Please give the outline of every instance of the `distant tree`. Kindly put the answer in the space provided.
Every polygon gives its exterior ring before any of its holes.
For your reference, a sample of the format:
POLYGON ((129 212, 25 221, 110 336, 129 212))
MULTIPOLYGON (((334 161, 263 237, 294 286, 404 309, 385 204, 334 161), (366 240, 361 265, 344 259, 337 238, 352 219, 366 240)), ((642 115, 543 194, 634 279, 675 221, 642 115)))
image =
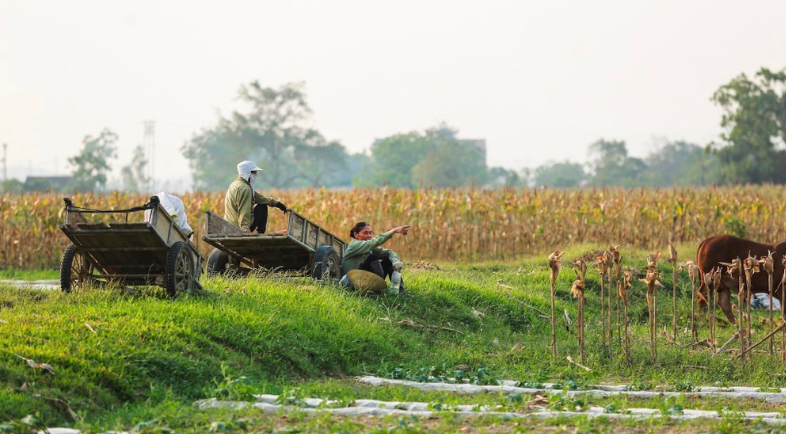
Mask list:
POLYGON ((107 179, 107 175, 111 168, 108 161, 116 156, 116 142, 118 138, 116 134, 108 129, 104 129, 97 137, 87 135, 83 140, 83 146, 79 154, 69 158, 68 162, 74 169, 71 182, 67 190, 86 191, 92 191, 98 189, 103 189, 106 184, 107 179))
POLYGON ((130 164, 125 166, 121 170, 121 176, 123 184, 123 188, 129 191, 139 192, 148 189, 150 181, 146 174, 146 170, 148 162, 145 156, 143 147, 139 144, 135 149, 130 164))
POLYGON ((337 186, 339 180, 347 171, 349 163, 348 161, 349 157, 343 145, 334 141, 314 145, 297 147, 294 151, 296 161, 301 172, 301 180, 311 187, 330 187, 337 186))
POLYGON ((639 181, 642 185, 653 186, 700 186, 716 184, 720 181, 720 163, 717 157, 700 146, 682 141, 667 142, 657 147, 645 158, 646 168, 639 176, 639 181))
MULTIPOLYGON (((198 189, 213 191, 226 189, 229 183, 237 177, 236 166, 240 161, 249 159, 250 151, 247 150, 248 146, 242 146, 239 134, 228 120, 221 118, 213 129, 204 128, 199 134, 194 134, 191 139, 180 149, 188 161, 191 168, 195 186, 198 189)), ((266 166, 264 162, 258 161, 258 165, 266 166)), ((261 184, 259 178, 257 182, 261 184)))
POLYGON ((0 182, 0 192, 7 193, 17 194, 22 192, 23 190, 24 183, 14 178, 11 178, 0 182))
POLYGON ((371 162, 371 158, 367 155, 363 153, 356 153, 354 154, 349 154, 346 158, 346 169, 336 172, 332 172, 326 181, 325 186, 330 187, 350 188, 357 183, 359 175, 363 172, 365 166, 369 165, 371 162))
POLYGON ((723 183, 722 168, 720 159, 708 146, 701 150, 701 155, 694 155, 695 158, 690 160, 690 164, 686 166, 677 181, 676 185, 706 186, 715 185, 723 183))
POLYGON ((356 185, 362 187, 386 185, 393 187, 403 187, 412 188, 412 170, 430 151, 434 149, 435 145, 427 135, 414 131, 407 133, 393 135, 374 142, 371 147, 371 161, 365 165, 363 172, 359 176, 356 185))
POLYGON ((550 162, 538 167, 534 171, 534 184, 537 186, 547 186, 563 188, 568 187, 575 187, 580 186, 582 182, 586 180, 587 176, 582 165, 578 163, 566 162, 550 162))
POLYGON ((501 167, 492 167, 488 169, 487 183, 486 185, 493 188, 510 187, 526 186, 526 179, 524 179, 514 170, 501 167))
POLYGON ((741 74, 719 88, 712 96, 712 100, 723 109, 721 125, 725 130, 721 137, 722 143, 712 146, 721 163, 723 179, 731 183, 786 183, 786 152, 783 148, 786 141, 786 69, 774 72, 762 67, 755 75, 753 79, 749 79, 745 74, 741 74))
POLYGON ((647 167, 644 161, 638 158, 629 157, 626 146, 625 141, 609 141, 602 139, 590 145, 589 150, 590 160, 589 165, 592 172, 589 183, 594 186, 632 186, 639 185, 638 175, 647 167))
POLYGON ((484 185, 488 177, 483 151, 475 146, 474 142, 458 139, 456 130, 443 123, 422 132, 415 131, 404 134, 398 134, 376 141, 371 148, 371 163, 366 165, 356 185, 361 186, 371 186, 386 185, 394 187, 414 188, 423 185, 439 187, 453 186, 484 185))
POLYGON ((240 87, 238 99, 246 108, 242 111, 235 111, 228 118, 220 117, 217 125, 195 134, 181 149, 184 155, 189 161, 198 188, 213 190, 224 189, 236 176, 235 165, 242 160, 252 160, 264 169, 257 181, 257 185, 278 188, 321 185, 336 172, 346 170, 347 153, 341 144, 327 141, 318 130, 311 127, 312 113, 307 103, 302 83, 290 83, 277 88, 262 87, 257 80, 240 87))
POLYGON ((485 184, 488 176, 482 151, 469 141, 463 141, 452 138, 436 142, 436 147, 426 154, 424 158, 412 168, 412 184, 417 186, 452 187, 481 186, 485 184))

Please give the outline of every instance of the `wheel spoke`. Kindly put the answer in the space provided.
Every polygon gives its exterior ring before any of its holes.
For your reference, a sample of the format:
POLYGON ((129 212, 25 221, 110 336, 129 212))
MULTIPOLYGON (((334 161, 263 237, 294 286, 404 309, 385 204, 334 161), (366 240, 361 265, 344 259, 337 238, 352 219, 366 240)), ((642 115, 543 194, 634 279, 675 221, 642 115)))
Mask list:
POLYGON ((175 287, 178 292, 187 290, 188 286, 188 279, 191 272, 190 267, 190 263, 187 250, 183 249, 178 255, 176 259, 174 281, 175 287))
POLYGON ((73 285, 78 286, 83 286, 86 278, 85 261, 83 254, 77 252, 73 258, 71 269, 71 280, 73 285))

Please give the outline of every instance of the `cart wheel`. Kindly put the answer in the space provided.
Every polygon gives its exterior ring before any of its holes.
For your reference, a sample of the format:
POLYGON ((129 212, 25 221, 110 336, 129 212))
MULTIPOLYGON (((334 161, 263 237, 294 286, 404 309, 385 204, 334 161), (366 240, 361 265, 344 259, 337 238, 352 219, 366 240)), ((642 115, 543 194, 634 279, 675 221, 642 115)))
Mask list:
POLYGON ((166 268, 166 281, 165 288, 170 297, 174 297, 180 293, 188 292, 194 273, 194 269, 193 258, 189 249, 185 242, 178 241, 172 244, 168 253, 166 268))
POLYGON ((208 257, 207 264, 207 272, 208 276, 213 276, 224 272, 229 261, 229 257, 228 254, 218 249, 213 249, 208 257))
POLYGON ((88 285, 95 282, 93 275, 94 268, 87 258, 74 244, 70 244, 64 252, 60 272, 60 282, 62 291, 69 292, 75 287, 88 285))
POLYGON ((321 246, 316 249, 314 254, 311 269, 311 277, 318 280, 325 278, 340 279, 340 258, 335 249, 331 246, 321 246))

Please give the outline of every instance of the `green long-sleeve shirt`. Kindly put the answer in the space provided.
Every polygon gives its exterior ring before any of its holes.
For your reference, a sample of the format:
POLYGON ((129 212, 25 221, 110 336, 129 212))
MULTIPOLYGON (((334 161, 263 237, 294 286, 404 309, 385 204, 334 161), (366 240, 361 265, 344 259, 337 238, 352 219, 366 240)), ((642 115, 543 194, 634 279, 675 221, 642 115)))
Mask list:
POLYGON ((280 202, 275 199, 264 196, 252 190, 250 183, 242 178, 238 177, 228 188, 225 198, 225 202, 224 219, 242 229, 248 229, 253 221, 253 208, 255 204, 263 204, 269 206, 276 206, 280 202))
POLYGON ((346 274, 348 271, 359 268, 369 255, 373 253, 377 257, 383 258, 387 257, 392 262, 396 262, 400 260, 397 254, 391 250, 378 247, 392 238, 393 233, 381 233, 370 240, 364 241, 353 239, 346 248, 342 260, 342 274, 346 274))

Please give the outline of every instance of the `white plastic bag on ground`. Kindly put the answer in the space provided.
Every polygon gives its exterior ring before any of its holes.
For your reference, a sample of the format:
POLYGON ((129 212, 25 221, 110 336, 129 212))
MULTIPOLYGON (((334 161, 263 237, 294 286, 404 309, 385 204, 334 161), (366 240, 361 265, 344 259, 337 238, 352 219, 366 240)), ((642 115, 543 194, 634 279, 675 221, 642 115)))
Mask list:
MULTIPOLYGON (((755 293, 751 301, 751 307, 765 309, 770 311, 769 294, 767 293, 755 293)), ((781 306, 780 302, 774 295, 772 301, 773 306, 771 310, 777 311, 781 311, 781 306)))

